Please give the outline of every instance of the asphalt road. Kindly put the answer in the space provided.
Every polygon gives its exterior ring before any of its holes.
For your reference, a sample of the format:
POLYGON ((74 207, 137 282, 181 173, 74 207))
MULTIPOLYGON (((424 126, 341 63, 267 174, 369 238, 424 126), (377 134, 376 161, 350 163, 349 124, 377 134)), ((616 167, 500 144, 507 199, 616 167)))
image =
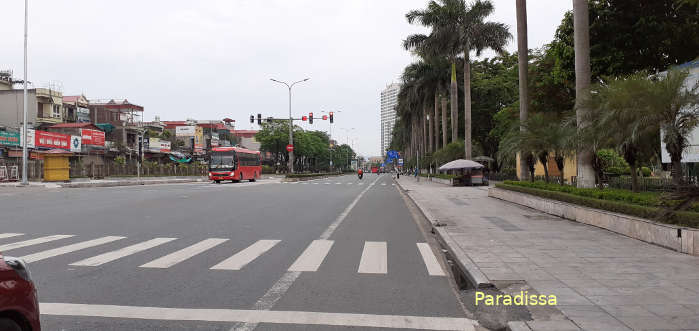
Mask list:
POLYGON ((211 184, 203 183, 79 189, 3 188, 0 192, 0 252, 27 259, 38 290, 44 330, 351 330, 364 329, 471 329, 437 248, 430 245, 416 218, 389 175, 368 174, 360 181, 353 175, 299 183, 282 183, 277 180, 267 179, 252 183, 211 184))

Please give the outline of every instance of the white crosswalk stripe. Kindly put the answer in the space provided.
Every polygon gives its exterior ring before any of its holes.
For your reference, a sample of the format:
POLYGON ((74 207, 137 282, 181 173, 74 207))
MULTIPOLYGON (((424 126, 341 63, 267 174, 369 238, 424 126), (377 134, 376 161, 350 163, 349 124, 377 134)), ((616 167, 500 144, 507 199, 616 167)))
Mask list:
POLYGON ((49 258, 61 255, 96 246, 101 245, 119 240, 126 238, 119 236, 108 236, 100 238, 81 242, 39 252, 28 255, 22 257, 27 263, 35 262, 49 258))
POLYGON ((231 257, 212 267, 210 269, 219 270, 239 270, 269 250, 281 241, 279 240, 259 240, 231 257))
POLYGON ((0 233, 0 239, 14 237, 19 236, 24 234, 21 233, 0 233))
POLYGON ((152 261, 142 265, 139 267, 148 268, 168 268, 214 247, 224 242, 228 241, 228 239, 216 238, 209 238, 187 247, 152 261))
POLYGON ((73 237, 73 235, 51 235, 48 236, 27 240, 8 244, 0 245, 0 252, 8 251, 10 250, 24 247, 44 243, 46 243, 57 240, 73 237))
MULTIPOLYGON (((230 240, 226 238, 204 238, 204 239, 165 255, 155 256, 153 260, 139 266, 141 268, 152 268, 167 269, 201 254, 205 253, 230 240)), ((215 265, 209 268, 213 270, 241 270, 251 263, 262 258, 272 249, 279 244, 281 240, 262 239, 255 242, 215 265)), ((99 266, 155 247, 178 239, 158 237, 90 257, 70 264, 72 266, 99 266)), ((287 271, 295 272, 317 272, 327 257, 334 244, 334 240, 313 240, 293 262, 287 271)), ((358 274, 388 274, 388 266, 387 241, 365 241, 357 270, 358 274)), ((25 261, 32 263, 93 248, 100 250, 99 246, 119 241, 127 238, 122 236, 106 236, 98 238, 65 245, 22 256, 25 261)), ((447 274, 429 245, 425 242, 416 244, 428 275, 433 276, 446 276, 447 274)), ((38 244, 47 243, 61 239, 73 237, 75 235, 52 235, 13 243, 0 246, 0 251, 15 249, 38 244)), ((356 266, 357 261, 346 261, 356 266)))
POLYGON ((359 273, 387 274, 387 242, 379 242, 367 241, 364 246, 358 270, 359 273))
POLYGON ((427 243, 417 243, 418 250, 419 250, 428 271, 428 274, 432 276, 444 276, 446 275, 433 252, 430 247, 427 243))
POLYGON ((158 246, 176 239, 177 238, 155 238, 150 240, 129 246, 125 247, 121 249, 105 253, 69 264, 75 266, 98 266, 136 253, 158 246))
POLYGON ((317 271, 333 245, 334 241, 330 240, 314 240, 304 251, 290 267, 288 271, 317 271))

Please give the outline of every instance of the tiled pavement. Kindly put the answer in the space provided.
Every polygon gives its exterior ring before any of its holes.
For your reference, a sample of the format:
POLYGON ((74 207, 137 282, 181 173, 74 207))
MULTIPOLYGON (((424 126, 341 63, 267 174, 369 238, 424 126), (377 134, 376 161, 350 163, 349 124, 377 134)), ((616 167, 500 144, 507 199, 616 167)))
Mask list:
MULTIPOLYGON (((496 284, 523 281, 539 293, 557 295, 559 310, 577 327, 586 330, 699 330, 699 258, 677 252, 620 235, 606 230, 545 214, 529 208, 487 197, 487 187, 452 187, 425 181, 416 182, 414 178, 405 177, 397 180, 417 204, 445 226, 446 232, 459 246, 451 249, 461 249, 489 280, 496 284)), ((558 330, 565 327, 568 321, 537 321, 527 323, 534 330, 558 330)))

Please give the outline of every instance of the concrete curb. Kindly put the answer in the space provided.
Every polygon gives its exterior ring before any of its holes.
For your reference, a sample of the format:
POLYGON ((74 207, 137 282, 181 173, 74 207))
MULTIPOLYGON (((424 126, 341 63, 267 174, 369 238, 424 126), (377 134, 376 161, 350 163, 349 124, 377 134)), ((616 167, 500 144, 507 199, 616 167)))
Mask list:
POLYGON ((486 288, 495 287, 493 283, 483 274, 477 266, 463 251, 458 244, 448 233, 444 227, 438 226, 438 221, 427 208, 418 203, 400 183, 400 182, 394 179, 398 186, 410 199, 417 207, 423 215, 431 224, 433 232, 442 246, 446 248, 449 253, 455 260, 456 264, 461 271, 468 279, 475 288, 486 288))
POLYGON ((189 183, 192 182, 203 182, 208 181, 203 178, 198 178, 196 179, 180 179, 158 180, 141 180, 105 182, 81 182, 71 183, 55 184, 59 187, 66 188, 78 188, 101 187, 131 186, 142 185, 167 184, 189 183))
POLYGON ((288 178, 284 177, 282 178, 282 182, 292 182, 307 181, 321 179, 340 176, 342 175, 324 175, 322 176, 304 177, 288 178))

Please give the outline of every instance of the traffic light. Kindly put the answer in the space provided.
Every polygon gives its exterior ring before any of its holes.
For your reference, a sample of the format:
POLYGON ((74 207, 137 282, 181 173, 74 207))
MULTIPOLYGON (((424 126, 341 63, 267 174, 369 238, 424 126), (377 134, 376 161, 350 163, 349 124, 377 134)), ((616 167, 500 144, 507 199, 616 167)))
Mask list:
POLYGON ((254 123, 254 115, 250 115, 250 123, 254 123))
POLYGON ((333 123, 334 121, 334 114, 335 113, 331 112, 329 114, 329 119, 330 123, 333 123))
POLYGON ((261 125, 262 123, 262 116, 259 112, 257 115, 257 119, 258 125, 261 125))
POLYGON ((322 120, 327 120, 328 118, 328 116, 327 115, 323 115, 322 118, 322 120))
POLYGON ((141 160, 141 156, 143 153, 143 143, 144 145, 143 137, 140 133, 138 136, 138 155, 139 161, 141 160))
POLYGON ((309 124, 313 124, 313 114, 311 111, 309 114, 309 124))
POLYGON ((305 121, 309 118, 307 116, 302 116, 302 121, 305 121))
POLYGON ((272 123, 273 119, 272 117, 268 117, 267 119, 267 123, 272 123))

